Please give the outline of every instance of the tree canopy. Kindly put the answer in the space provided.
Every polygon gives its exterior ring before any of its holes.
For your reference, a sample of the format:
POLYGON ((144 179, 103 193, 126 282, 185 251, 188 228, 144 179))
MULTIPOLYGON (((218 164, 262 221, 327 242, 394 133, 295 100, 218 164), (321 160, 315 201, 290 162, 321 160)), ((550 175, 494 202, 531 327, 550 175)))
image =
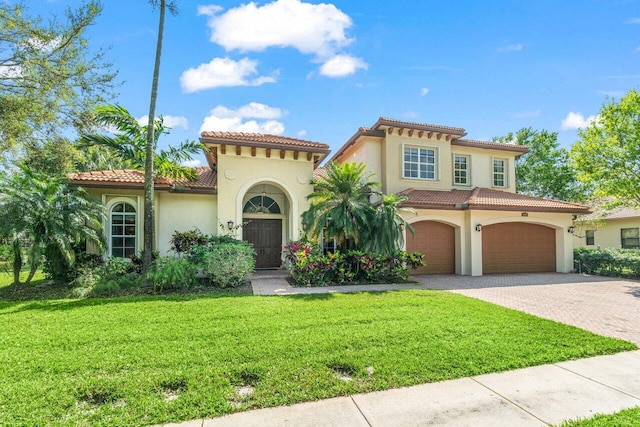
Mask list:
MULTIPOLYGON (((101 105, 95 111, 97 123, 106 128, 114 129, 115 133, 111 135, 99 133, 82 134, 79 140, 80 145, 86 147, 99 146, 106 147, 127 163, 134 169, 143 170, 145 166, 147 129, 149 125, 142 125, 124 107, 117 105, 101 105)), ((184 178, 192 180, 197 178, 196 172, 193 168, 181 165, 181 162, 192 159, 191 155, 200 153, 203 147, 200 143, 193 141, 186 141, 177 147, 170 147, 166 150, 157 150, 157 144, 161 135, 169 133, 169 128, 164 127, 162 115, 154 121, 154 141, 153 148, 155 168, 155 172, 163 176, 173 178, 184 178)))
POLYGON ((0 150, 6 159, 8 154, 29 145, 37 146, 40 142, 71 128, 86 130, 91 124, 91 111, 96 104, 103 103, 113 97, 116 74, 105 60, 105 50, 93 50, 85 36, 86 29, 95 22, 102 9, 98 1, 89 1, 76 9, 68 8, 62 22, 56 17, 43 18, 30 16, 25 1, 13 5, 7 4, 0 5, 0 150))
POLYGON ((617 102, 614 98, 603 105, 597 120, 592 123, 585 129, 579 132, 580 139, 575 143, 572 149, 572 157, 578 170, 578 178, 584 182, 593 183, 596 187, 596 195, 613 197, 620 203, 640 207, 640 92, 632 90, 617 102))
POLYGON ((576 179, 576 171, 569 160, 569 151, 559 146, 557 139, 557 133, 544 130, 539 131, 528 128, 524 128, 514 133, 510 133, 504 137, 494 139, 502 141, 512 141, 516 144, 529 147, 529 152, 519 157, 516 161, 515 167, 516 175, 516 192, 530 196, 572 201, 581 201, 585 199, 588 189, 576 179))

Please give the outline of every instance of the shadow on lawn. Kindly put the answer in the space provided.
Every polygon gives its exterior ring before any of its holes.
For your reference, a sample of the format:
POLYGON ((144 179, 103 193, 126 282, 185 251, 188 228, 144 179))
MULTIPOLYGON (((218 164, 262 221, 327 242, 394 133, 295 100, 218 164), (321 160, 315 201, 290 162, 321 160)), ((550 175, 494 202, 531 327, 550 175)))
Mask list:
MULTIPOLYGON (((252 295, 234 290, 223 290, 211 288, 198 290, 191 292, 184 291, 159 294, 145 294, 104 297, 74 298, 69 296, 70 287, 63 285, 51 285, 47 286, 59 287, 65 291, 39 293, 34 295, 33 290, 20 293, 12 292, 11 285, 0 289, 0 316, 12 313, 34 310, 53 311, 71 310, 84 307, 100 306, 110 304, 142 303, 161 300, 166 301, 187 301, 201 299, 212 299, 234 297, 246 297, 252 295)), ((43 287, 40 283, 26 286, 43 287)))

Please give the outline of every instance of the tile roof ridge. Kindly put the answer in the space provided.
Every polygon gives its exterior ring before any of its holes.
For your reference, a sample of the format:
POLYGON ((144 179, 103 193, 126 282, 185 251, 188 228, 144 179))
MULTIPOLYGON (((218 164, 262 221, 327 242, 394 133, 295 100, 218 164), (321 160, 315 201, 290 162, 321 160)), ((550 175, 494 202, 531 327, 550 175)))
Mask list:
POLYGON ((475 202, 481 190, 481 187, 476 187, 472 190, 471 190, 470 194, 466 202, 470 204, 475 202))

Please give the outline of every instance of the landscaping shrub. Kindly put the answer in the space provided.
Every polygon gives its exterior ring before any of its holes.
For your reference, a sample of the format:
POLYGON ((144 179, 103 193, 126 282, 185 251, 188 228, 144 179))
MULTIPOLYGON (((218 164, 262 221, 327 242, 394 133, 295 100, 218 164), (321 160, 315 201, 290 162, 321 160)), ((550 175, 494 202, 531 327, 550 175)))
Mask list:
POLYGON ((184 232, 175 231, 170 241, 171 245, 171 249, 180 255, 187 253, 195 246, 202 246, 206 245, 208 240, 206 235, 204 235, 199 229, 195 228, 194 229, 184 232))
POLYGON ((172 258, 158 258, 152 269, 147 273, 146 277, 147 281, 151 283, 154 289, 161 291, 167 290, 188 289, 193 287, 197 284, 196 273, 196 266, 188 260, 172 258))
POLYGON ((409 253, 402 251, 396 251, 390 255, 374 254, 369 254, 362 251, 351 250, 343 252, 337 251, 333 253, 322 254, 318 247, 306 243, 292 242, 285 249, 285 263, 296 286, 325 286, 333 284, 340 285, 358 283, 390 283, 408 280, 408 269, 414 269, 425 264, 423 255, 419 253, 409 253))
POLYGON ((574 269, 579 272, 606 276, 627 277, 640 277, 640 250, 628 249, 613 249, 609 248, 605 249, 575 248, 574 251, 574 269))
POLYGON ((224 288, 229 287, 235 287, 243 284, 254 270, 255 262, 254 256, 255 252, 251 244, 233 239, 234 243, 218 243, 198 250, 198 257, 202 257, 197 265, 201 268, 201 272, 209 283, 213 286, 224 288))
POLYGON ((122 289, 128 289, 140 286, 141 282, 139 274, 132 272, 132 263, 126 259, 118 258, 110 258, 101 265, 87 265, 79 269, 78 275, 70 284, 73 288, 72 295, 77 297, 98 296, 105 296, 114 295, 122 289))

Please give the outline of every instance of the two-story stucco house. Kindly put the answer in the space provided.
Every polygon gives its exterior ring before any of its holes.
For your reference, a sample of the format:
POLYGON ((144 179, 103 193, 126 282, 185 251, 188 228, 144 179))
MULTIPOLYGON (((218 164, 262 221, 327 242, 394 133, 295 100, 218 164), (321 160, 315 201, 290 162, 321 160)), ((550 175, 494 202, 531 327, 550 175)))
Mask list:
MULTIPOLYGON (((560 201, 528 197, 515 193, 515 159, 528 150, 522 146, 464 139, 465 129, 444 126, 414 123, 381 118, 370 128, 360 128, 330 160, 340 162, 364 162, 380 182, 384 193, 402 193, 408 197, 407 205, 416 209, 417 215, 406 215, 416 234, 407 233, 406 249, 424 252, 428 265, 422 272, 479 275, 490 273, 548 271, 568 272, 572 270, 572 236, 568 231, 573 215, 590 212, 586 206, 560 201)), ((202 133, 200 141, 211 150, 207 155, 208 167, 198 168, 199 179, 194 182, 156 178, 156 246, 163 254, 169 250, 169 240, 174 231, 183 231, 196 227, 208 234, 217 234, 223 229, 246 223, 242 228, 237 230, 238 236, 253 243, 257 253, 257 268, 279 268, 282 245, 302 237, 301 215, 309 206, 306 196, 313 191, 312 177, 323 173, 318 167, 329 152, 327 144, 271 135, 211 131, 202 133)), ((71 182, 85 187, 92 196, 102 200, 108 213, 105 225, 108 243, 107 256, 126 256, 141 250, 143 172, 127 170, 70 174, 71 182)))

